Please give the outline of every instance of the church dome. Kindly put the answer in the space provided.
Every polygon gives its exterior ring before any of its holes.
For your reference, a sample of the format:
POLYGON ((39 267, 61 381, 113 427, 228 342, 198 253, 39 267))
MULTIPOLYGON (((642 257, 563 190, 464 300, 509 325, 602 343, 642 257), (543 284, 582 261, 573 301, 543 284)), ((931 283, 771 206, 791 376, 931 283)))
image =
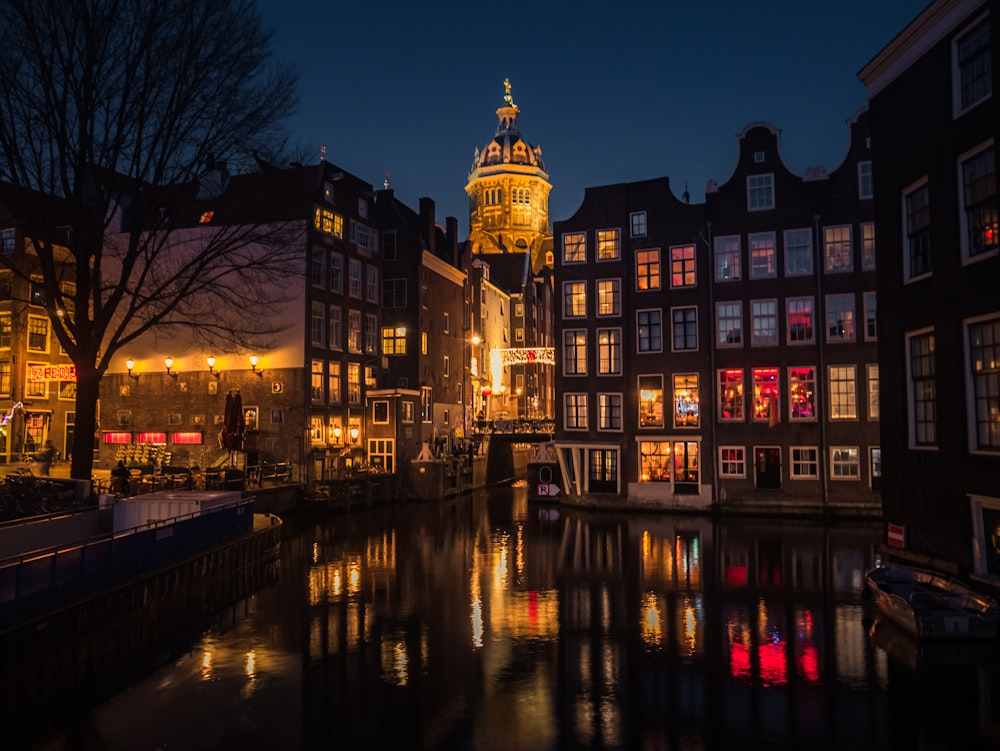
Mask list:
POLYGON ((494 137, 481 149, 476 149, 470 174, 470 178, 480 169, 509 165, 521 165, 545 171, 540 146, 533 146, 521 137, 517 118, 520 109, 513 103, 509 80, 505 80, 505 105, 497 109, 498 123, 494 137))

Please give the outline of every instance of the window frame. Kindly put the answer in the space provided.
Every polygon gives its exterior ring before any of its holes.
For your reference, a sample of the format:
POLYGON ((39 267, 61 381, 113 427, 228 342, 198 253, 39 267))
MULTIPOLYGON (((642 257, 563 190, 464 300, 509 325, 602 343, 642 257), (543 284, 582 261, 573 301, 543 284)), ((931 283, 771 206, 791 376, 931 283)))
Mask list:
POLYGON ((966 25, 960 32, 954 35, 951 46, 952 50, 952 66, 953 116, 957 118, 992 97, 992 38, 989 13, 987 11, 966 25), (965 99, 965 93, 971 87, 965 86, 963 62, 972 62, 973 58, 968 58, 964 61, 960 56, 962 43, 984 27, 989 35, 980 49, 990 61, 989 75, 977 77, 976 81, 984 78, 989 84, 989 90, 983 93, 974 99, 965 99))
POLYGON ((746 204, 748 212, 754 212, 772 210, 776 207, 774 172, 770 173, 760 173, 746 176, 746 204), (760 184, 752 184, 756 181, 760 181, 760 184), (763 203, 759 200, 764 197, 763 203))
POLYGON ((562 265, 579 264, 587 263, 587 232, 565 232, 562 236, 562 265))
POLYGON ((825 314, 825 340, 827 344, 840 343, 852 343, 857 341, 856 301, 854 293, 837 293, 826 295, 824 300, 825 314), (831 326, 831 317, 836 313, 850 313, 849 317, 837 317, 835 326, 831 326), (831 329, 835 328, 840 332, 842 322, 849 325, 850 333, 844 327, 844 333, 839 335, 833 334, 831 329), (849 307, 834 307, 834 303, 849 301, 849 307))
POLYGON ((932 220, 931 215, 931 198, 928 177, 925 175, 902 190, 902 202, 903 276, 904 283, 914 282, 928 277, 933 273, 931 235, 932 220), (926 196, 925 203, 911 208, 911 202, 918 196, 926 196), (912 226, 912 221, 919 216, 925 216, 927 223, 922 223, 917 227, 912 226), (916 268, 915 263, 919 258, 927 267, 916 268))
POLYGON ((777 298, 762 298, 749 300, 750 324, 750 347, 771 347, 780 345, 779 321, 780 317, 777 298), (758 335, 758 328, 757 323, 773 316, 773 325, 770 330, 774 333, 767 341, 758 335), (767 305, 771 307, 772 313, 758 312, 757 307, 767 305))
POLYGON ((746 450, 746 446, 740 446, 720 445, 718 448, 718 455, 719 477, 727 479, 746 479, 747 475, 746 450))
POLYGON ((671 319, 671 352, 692 352, 699 351, 698 307, 694 305, 687 306, 670 307, 671 319), (687 314, 693 314, 693 319, 688 318, 687 314), (682 315, 683 319, 678 321, 678 315, 682 315))
POLYGON ((621 229, 617 226, 595 230, 595 260, 599 263, 619 261, 622 256, 621 229))
POLYGON ((768 279, 777 277, 777 237, 775 231, 748 233, 748 275, 750 279, 768 279), (755 250, 762 250, 766 252, 761 256, 767 260, 763 272, 758 272, 758 267, 755 263, 755 250), (755 243, 763 243, 755 248, 755 243))
MULTIPOLYGON (((997 226, 1000 213, 1000 199, 997 182, 997 156, 992 137, 960 155, 957 160, 959 201, 960 239, 962 264, 978 262, 985 259, 994 257, 1000 253, 1000 227, 997 226), (966 174, 966 166, 974 162, 985 154, 992 155, 992 193, 985 198, 974 202, 971 206, 969 198, 970 186, 966 174), (971 211, 992 206, 992 229, 994 244, 978 251, 973 250, 973 235, 970 218, 971 211)), ((981 179, 976 181, 973 185, 980 183, 981 179)))

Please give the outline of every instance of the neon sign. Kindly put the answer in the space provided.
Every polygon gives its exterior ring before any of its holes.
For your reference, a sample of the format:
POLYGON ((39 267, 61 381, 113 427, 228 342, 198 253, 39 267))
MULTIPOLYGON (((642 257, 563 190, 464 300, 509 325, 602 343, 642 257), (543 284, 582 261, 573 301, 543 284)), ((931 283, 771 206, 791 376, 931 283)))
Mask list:
POLYGON ((58 380, 65 381, 76 380, 76 372, 75 365, 69 364, 64 365, 30 365, 28 369, 28 380, 31 382, 38 382, 52 380, 58 380))

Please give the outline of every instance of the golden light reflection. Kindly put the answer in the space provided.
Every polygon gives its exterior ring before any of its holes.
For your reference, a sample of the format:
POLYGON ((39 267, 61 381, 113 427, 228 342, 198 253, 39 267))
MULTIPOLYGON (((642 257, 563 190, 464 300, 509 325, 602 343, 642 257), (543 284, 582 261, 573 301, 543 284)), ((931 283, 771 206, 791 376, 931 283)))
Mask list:
POLYGON ((470 573, 470 620, 473 648, 481 648, 483 644, 484 627, 482 609, 482 594, 480 584, 481 569, 480 564, 480 556, 476 553, 473 557, 472 569, 470 573))
POLYGON ((657 650, 661 649, 663 645, 663 619, 659 604, 655 593, 648 592, 643 595, 641 610, 642 620, 640 625, 641 637, 647 647, 657 650))
POLYGON ((694 654, 697 648, 697 618, 695 609, 692 604, 690 598, 685 598, 683 608, 684 630, 683 639, 689 656, 694 654))
POLYGON ((201 676, 202 680, 211 680, 213 673, 213 653, 211 649, 207 649, 203 652, 201 666, 201 676))
POLYGON ((516 537, 516 543, 515 564, 517 575, 517 581, 520 582, 523 576, 525 564, 524 547, 524 526, 518 523, 516 537))
POLYGON ((336 560, 311 566, 309 572, 310 605, 317 605, 325 601, 336 600, 346 596, 357 596, 361 590, 363 568, 361 564, 361 559, 359 555, 355 555, 336 560))
POLYGON ((471 615, 470 617, 472 629, 472 643, 474 648, 481 648, 483 645, 484 627, 482 611, 482 603, 479 598, 475 598, 472 604, 471 615))
POLYGON ((409 659, 405 636, 390 634, 383 635, 381 646, 381 657, 382 679, 389 684, 400 686, 408 685, 408 676, 409 659))
POLYGON ((600 723, 603 744, 604 748, 619 748, 623 747, 621 713, 620 701, 611 697, 605 697, 599 705, 600 723))
POLYGON ((503 535, 500 540, 495 553, 495 557, 493 569, 493 586, 495 590, 499 590, 506 586, 508 570, 509 544, 509 540, 507 536, 503 535))
POLYGON ((256 677, 256 652, 253 650, 249 650, 245 656, 245 667, 244 669, 247 676, 252 680, 256 677))
POLYGON ((312 562, 315 564, 319 562, 319 543, 314 541, 312 548, 312 562))

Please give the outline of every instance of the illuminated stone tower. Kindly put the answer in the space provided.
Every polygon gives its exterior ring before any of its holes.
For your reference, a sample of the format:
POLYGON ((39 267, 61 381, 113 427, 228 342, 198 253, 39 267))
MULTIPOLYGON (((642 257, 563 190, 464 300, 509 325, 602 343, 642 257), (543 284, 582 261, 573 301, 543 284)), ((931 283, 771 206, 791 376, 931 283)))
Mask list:
POLYGON ((531 253, 531 269, 536 272, 551 262, 543 246, 551 234, 548 209, 548 198, 551 187, 545 170, 540 147, 531 145, 522 138, 518 123, 519 108, 512 101, 510 81, 505 79, 504 105, 497 109, 498 123, 494 137, 481 149, 476 149, 466 188, 470 204, 470 227, 468 245, 473 255, 531 253))

